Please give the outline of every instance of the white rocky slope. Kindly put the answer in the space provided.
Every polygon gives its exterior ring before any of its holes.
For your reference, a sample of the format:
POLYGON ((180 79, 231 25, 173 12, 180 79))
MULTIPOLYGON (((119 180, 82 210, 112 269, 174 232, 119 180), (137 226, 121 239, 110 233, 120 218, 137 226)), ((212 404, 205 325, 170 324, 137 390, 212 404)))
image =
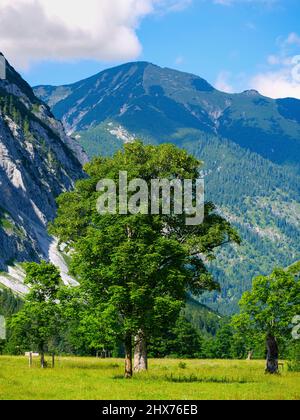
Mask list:
POLYGON ((7 63, 7 78, 0 81, 0 283, 19 293, 24 293, 27 289, 22 283, 24 273, 20 264, 26 261, 50 260, 61 268, 64 283, 73 283, 72 279, 68 276, 66 264, 56 245, 56 241, 47 234, 47 224, 54 218, 56 211, 55 198, 61 193, 69 190, 73 187, 75 180, 83 176, 82 163, 87 162, 87 157, 78 143, 66 135, 61 123, 55 120, 48 107, 37 98, 30 87, 11 66, 7 63))

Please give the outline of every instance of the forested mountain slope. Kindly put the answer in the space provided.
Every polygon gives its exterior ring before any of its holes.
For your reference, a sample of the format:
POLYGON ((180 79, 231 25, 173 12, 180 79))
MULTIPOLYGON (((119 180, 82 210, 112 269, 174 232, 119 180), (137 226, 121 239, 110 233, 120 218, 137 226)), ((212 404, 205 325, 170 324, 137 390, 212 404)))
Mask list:
POLYGON ((138 137, 150 143, 172 142, 187 149, 204 161, 203 173, 206 179, 206 191, 207 199, 214 201, 222 212, 238 227, 244 242, 240 248, 230 247, 220 250, 219 261, 211 266, 222 287, 222 294, 207 295, 204 302, 225 313, 231 313, 237 310, 237 303, 243 291, 250 287, 252 277, 258 274, 268 274, 276 266, 287 266, 300 259, 300 101, 295 99, 274 100, 262 96, 256 91, 248 91, 238 94, 226 94, 215 89, 208 83, 197 76, 159 67, 148 63, 141 62, 128 64, 104 71, 90 78, 71 85, 62 87, 40 86, 34 89, 36 94, 50 105, 54 115, 62 121, 67 131, 76 135, 90 156, 98 154, 111 154, 126 142, 138 137))

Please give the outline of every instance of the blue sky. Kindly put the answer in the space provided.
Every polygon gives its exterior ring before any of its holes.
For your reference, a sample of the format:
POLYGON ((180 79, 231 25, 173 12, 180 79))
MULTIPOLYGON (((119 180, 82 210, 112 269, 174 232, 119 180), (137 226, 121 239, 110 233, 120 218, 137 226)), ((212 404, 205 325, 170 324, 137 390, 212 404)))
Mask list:
MULTIPOLYGON (((118 18, 112 9, 103 25, 109 22, 106 33, 92 32, 94 43, 91 48, 89 40, 80 45, 70 42, 68 37, 75 39, 77 35, 68 33, 64 28, 57 28, 56 33, 62 32, 61 40, 56 37, 48 19, 39 30, 44 44, 39 48, 33 40, 34 33, 30 35, 23 29, 25 37, 23 48, 19 51, 13 42, 17 42, 16 30, 4 44, 4 52, 22 74, 32 85, 41 84, 66 84, 85 78, 106 68, 128 61, 141 60, 197 74, 222 90, 229 91, 240 91, 251 88, 256 88, 266 95, 276 97, 291 96, 300 97, 300 78, 295 77, 300 53, 300 0, 110 0, 110 4, 115 3, 115 7, 121 7, 118 18), (120 35, 120 26, 128 26, 128 31, 120 35), (47 44, 52 43, 51 50, 47 44)), ((27 2, 27 7, 32 0, 19 0, 14 4, 21 9, 27 2)), ((64 10, 59 11, 59 5, 72 0, 61 0, 57 5, 55 12, 64 16, 64 10)), ((42 13, 42 9, 36 11, 32 7, 27 19, 32 18, 34 14, 42 13)), ((7 11, 10 6, 5 0, 0 0, 0 13, 2 1, 7 11)), ((48 15, 47 0, 38 0, 44 5, 48 15)), ((85 4, 90 1, 91 7, 96 7, 92 0, 85 0, 85 4)), ((84 20, 90 18, 78 10, 84 20)), ((42 19, 40 18, 35 20, 37 26, 42 19)), ((96 18, 92 25, 99 26, 96 18)), ((65 18, 65 26, 69 23, 65 18)), ((107 0, 97 0, 101 3, 107 0)))

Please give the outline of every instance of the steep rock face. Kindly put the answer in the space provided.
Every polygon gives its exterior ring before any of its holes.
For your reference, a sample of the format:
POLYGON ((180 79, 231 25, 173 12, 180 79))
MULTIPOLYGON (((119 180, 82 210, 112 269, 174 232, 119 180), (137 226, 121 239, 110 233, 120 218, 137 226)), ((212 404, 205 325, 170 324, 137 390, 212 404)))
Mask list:
POLYGON ((37 261, 41 258, 49 259, 51 247, 53 242, 47 233, 47 223, 55 217, 56 207, 55 198, 62 192, 72 188, 76 179, 82 176, 82 163, 86 162, 87 158, 80 145, 66 135, 60 122, 56 121, 48 107, 37 98, 30 87, 8 63, 6 80, 0 80, 0 253, 0 269, 3 282, 9 287, 9 273, 5 274, 11 265, 25 261, 37 261))

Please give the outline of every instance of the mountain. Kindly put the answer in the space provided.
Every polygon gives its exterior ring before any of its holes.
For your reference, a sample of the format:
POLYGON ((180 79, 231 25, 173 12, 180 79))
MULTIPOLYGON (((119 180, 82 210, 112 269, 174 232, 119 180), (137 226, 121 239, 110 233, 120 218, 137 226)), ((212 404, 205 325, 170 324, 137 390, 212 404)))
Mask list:
POLYGON ((275 163, 291 165, 299 165, 300 143, 300 100, 285 99, 276 101, 262 96, 254 90, 230 95, 216 90, 204 80, 196 76, 169 69, 163 69, 148 63, 131 63, 102 72, 90 78, 68 86, 57 87, 45 86, 35 87, 36 94, 50 105, 55 116, 62 121, 69 132, 85 131, 96 127, 100 124, 110 120, 125 127, 129 132, 161 142, 177 136, 184 137, 180 130, 188 128, 227 138, 241 146, 259 154, 275 163))
POLYGON ((55 197, 61 193, 72 188, 76 179, 83 176, 82 164, 87 158, 80 145, 65 134, 62 124, 55 119, 48 106, 35 96, 31 88, 7 62, 7 76, 5 80, 0 79, 0 242, 0 284, 10 288, 16 292, 24 292, 26 289, 22 282, 24 275, 21 263, 25 261, 37 261, 41 258, 50 259, 62 268, 65 281, 71 281, 67 275, 67 270, 63 258, 57 250, 55 241, 47 235, 47 223, 55 217, 56 208, 55 197))
POLYGON ((275 265, 287 266, 300 259, 300 101, 295 99, 272 100, 252 90, 237 94, 227 94, 216 89, 203 79, 194 75, 160 67, 144 62, 128 64, 104 71, 92 77, 73 84, 59 87, 41 86, 34 88, 35 94, 49 105, 56 118, 61 120, 68 133, 74 135, 84 147, 90 156, 98 154, 111 154, 126 142, 138 137, 149 143, 171 142, 186 149, 204 161, 203 172, 206 179, 206 197, 218 205, 219 211, 235 224, 240 231, 243 242, 242 247, 229 246, 219 251, 218 261, 210 266, 222 286, 222 294, 204 295, 204 302, 213 308, 228 314, 237 310, 237 303, 242 293, 250 287, 252 277, 259 274, 268 274, 275 265))

